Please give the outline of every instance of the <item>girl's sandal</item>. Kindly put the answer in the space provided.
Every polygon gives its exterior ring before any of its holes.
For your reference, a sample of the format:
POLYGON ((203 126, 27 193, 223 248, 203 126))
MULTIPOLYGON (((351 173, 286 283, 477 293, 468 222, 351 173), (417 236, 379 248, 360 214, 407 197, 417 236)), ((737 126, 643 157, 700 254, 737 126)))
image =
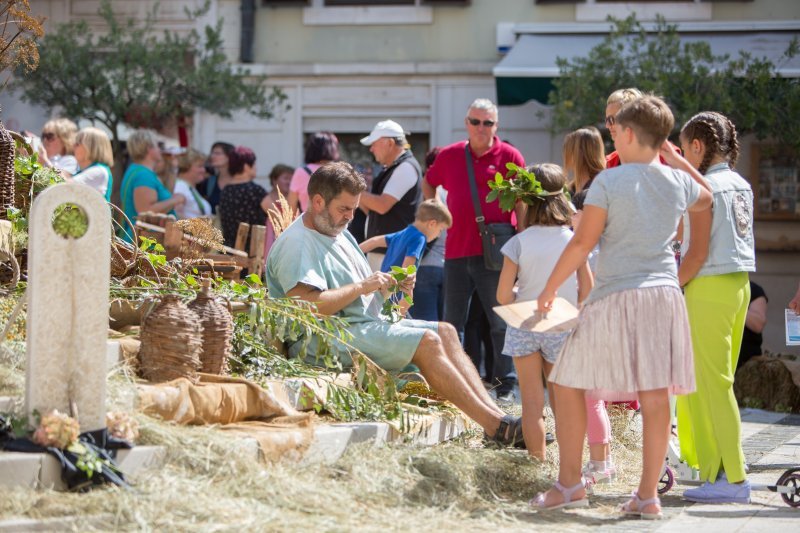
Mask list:
POLYGON ((558 482, 554 483, 554 488, 558 490, 562 495, 564 500, 562 503, 548 506, 545 503, 546 493, 540 493, 528 503, 531 507, 539 511, 547 511, 561 509, 587 507, 589 506, 589 502, 586 496, 577 500, 572 500, 572 497, 575 492, 586 486, 586 480, 582 477, 579 483, 572 487, 566 488, 558 482))
POLYGON ((620 507, 620 511, 627 516, 633 516, 650 520, 658 520, 664 518, 660 508, 661 505, 659 497, 656 497, 644 500, 639 499, 637 492, 632 492, 631 499, 620 507), (658 512, 654 513, 646 513, 640 510, 649 505, 657 505, 659 508, 658 512))

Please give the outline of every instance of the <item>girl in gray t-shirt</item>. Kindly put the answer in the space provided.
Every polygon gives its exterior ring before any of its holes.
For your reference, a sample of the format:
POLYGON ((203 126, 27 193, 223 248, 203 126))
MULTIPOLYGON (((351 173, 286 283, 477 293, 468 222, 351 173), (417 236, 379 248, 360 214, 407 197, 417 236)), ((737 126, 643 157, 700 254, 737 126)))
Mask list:
POLYGON ((709 210, 712 201, 709 187, 701 175, 677 154, 671 165, 687 172, 667 167, 659 162, 660 151, 671 150, 665 139, 675 124, 670 109, 657 97, 644 97, 625 104, 616 116, 615 146, 624 165, 603 171, 596 177, 587 194, 581 225, 559 260, 538 300, 539 311, 547 312, 563 279, 583 263, 596 244, 600 243, 595 286, 580 314, 578 324, 566 342, 549 378, 555 385, 557 409, 556 425, 561 457, 558 482, 553 489, 538 496, 531 504, 539 509, 586 506, 585 481, 580 475, 581 452, 585 430, 585 393, 605 400, 640 400, 645 423, 642 477, 638 489, 620 511, 646 518, 661 518, 657 486, 668 442, 669 394, 687 394, 695 389, 691 342, 685 304, 679 286, 672 245, 680 219, 687 210, 697 214, 709 210))

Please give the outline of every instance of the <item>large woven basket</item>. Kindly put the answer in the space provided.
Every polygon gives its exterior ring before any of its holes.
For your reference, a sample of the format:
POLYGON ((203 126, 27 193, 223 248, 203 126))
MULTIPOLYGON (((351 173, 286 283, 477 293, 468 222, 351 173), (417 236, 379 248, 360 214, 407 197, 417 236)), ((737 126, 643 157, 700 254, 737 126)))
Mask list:
POLYGON ((183 377, 187 378, 193 382, 197 383, 197 370, 201 367, 199 357, 202 345, 202 338, 200 320, 196 313, 190 310, 177 295, 166 295, 156 307, 144 318, 141 329, 140 367, 143 378, 156 382, 161 382, 183 377))
POLYGON ((228 361, 231 351, 231 342, 233 330, 233 323, 231 314, 228 308, 216 300, 210 288, 211 280, 206 278, 203 282, 202 288, 196 299, 189 303, 188 307, 198 315, 202 328, 202 346, 200 356, 202 372, 213 374, 226 374, 228 370, 228 361))
POLYGON ((15 174, 14 170, 15 150, 15 141, 11 134, 0 121, 0 219, 7 219, 7 209, 14 207, 15 191, 15 174))

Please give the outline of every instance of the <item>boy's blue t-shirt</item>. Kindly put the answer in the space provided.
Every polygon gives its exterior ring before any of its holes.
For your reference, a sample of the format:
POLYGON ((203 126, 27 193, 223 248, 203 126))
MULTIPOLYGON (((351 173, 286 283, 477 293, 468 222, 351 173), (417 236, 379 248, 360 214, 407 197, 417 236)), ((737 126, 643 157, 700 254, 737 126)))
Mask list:
POLYGON ((418 263, 421 258, 427 242, 425 235, 421 232, 412 224, 403 230, 395 233, 385 235, 387 246, 387 251, 380 269, 384 272, 390 271, 392 266, 402 266, 405 257, 410 256, 416 257, 418 263))

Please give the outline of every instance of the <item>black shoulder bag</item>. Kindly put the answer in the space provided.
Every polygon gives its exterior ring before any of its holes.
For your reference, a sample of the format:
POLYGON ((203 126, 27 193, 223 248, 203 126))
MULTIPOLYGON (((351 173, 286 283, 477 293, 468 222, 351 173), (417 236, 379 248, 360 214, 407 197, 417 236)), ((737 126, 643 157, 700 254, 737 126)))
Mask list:
POLYGON ((485 224, 485 220, 478 195, 477 183, 468 143, 465 147, 466 166, 469 178, 476 221, 482 241, 484 264, 488 270, 498 271, 502 269, 503 263, 503 257, 501 250, 504 244, 515 235, 515 227, 509 223, 501 223, 485 224))

